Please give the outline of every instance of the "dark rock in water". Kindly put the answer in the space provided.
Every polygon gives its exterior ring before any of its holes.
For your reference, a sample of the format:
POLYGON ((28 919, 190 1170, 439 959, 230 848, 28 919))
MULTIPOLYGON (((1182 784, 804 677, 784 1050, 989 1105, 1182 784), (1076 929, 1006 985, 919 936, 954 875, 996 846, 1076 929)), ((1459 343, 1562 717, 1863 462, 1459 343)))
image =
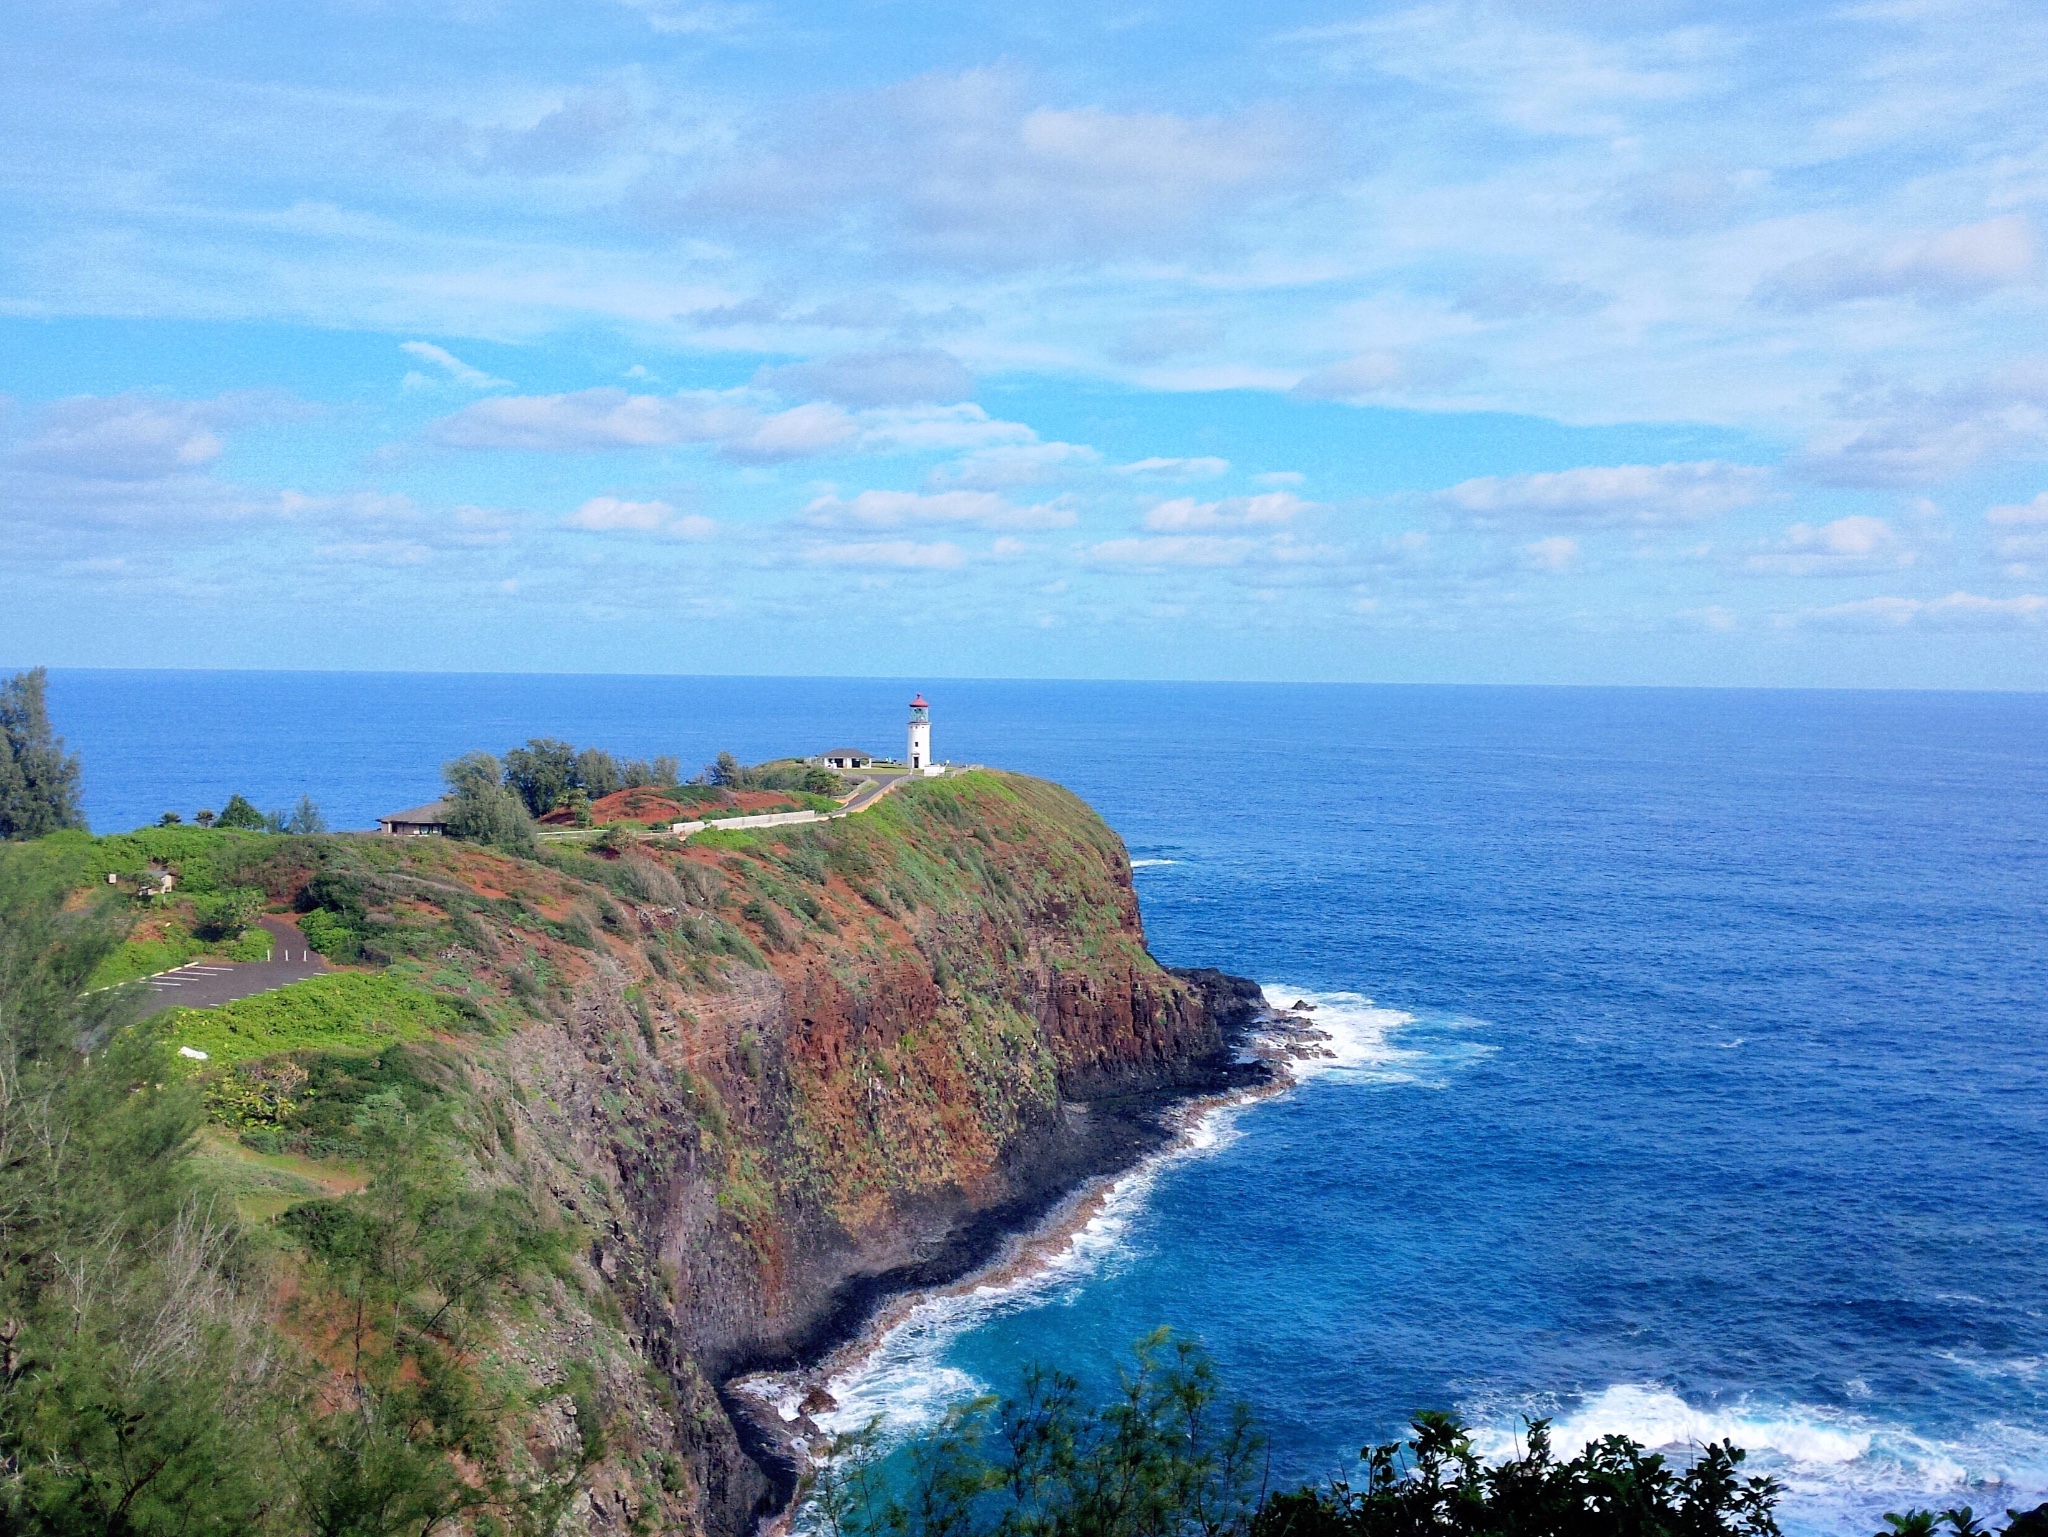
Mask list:
POLYGON ((834 1411, 839 1407, 836 1399, 821 1387, 815 1387, 801 1400, 800 1413, 807 1416, 834 1411))
POLYGON ((1298 998, 1290 1007, 1291 1011, 1302 1012, 1313 1012, 1318 1006, 1298 998))
POLYGON ((1172 975, 1194 988, 1202 997, 1212 1019, 1225 1034, 1238 1030, 1264 1016, 1269 1011, 1263 993, 1255 981, 1227 974, 1216 968, 1167 968, 1172 975))

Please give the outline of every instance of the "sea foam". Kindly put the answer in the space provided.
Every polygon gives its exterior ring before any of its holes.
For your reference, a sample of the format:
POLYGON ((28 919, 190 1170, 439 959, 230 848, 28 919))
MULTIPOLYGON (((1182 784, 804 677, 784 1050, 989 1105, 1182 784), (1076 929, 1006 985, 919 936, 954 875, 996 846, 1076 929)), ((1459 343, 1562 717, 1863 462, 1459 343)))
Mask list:
POLYGON ((1325 1037, 1320 1054, 1298 1057, 1287 1064, 1292 1077, 1300 1083, 1327 1076, 1354 1082, 1443 1087, 1449 1071, 1494 1053, 1498 1048, 1463 1036, 1477 1022, 1458 1019, 1421 1023, 1413 1013, 1376 1004, 1371 998, 1349 990, 1326 992, 1268 983, 1262 990, 1269 1006, 1279 1013, 1291 1013, 1296 1002, 1309 1006, 1297 1015, 1325 1037))
POLYGON ((1526 1406, 1513 1417, 1466 1405, 1467 1414, 1484 1427, 1475 1432, 1474 1445, 1489 1461, 1515 1455, 1524 1443, 1527 1417, 1550 1416, 1553 1447, 1560 1456, 1575 1456, 1586 1444, 1611 1435, 1625 1436, 1683 1462, 1712 1442, 1732 1442, 1747 1453, 1743 1472, 1773 1476, 1786 1488, 1778 1513, 1785 1532, 1802 1537, 1828 1537, 1874 1529, 1885 1510, 1972 1503, 1980 1512, 2029 1507, 2048 1497, 2048 1437, 2000 1423, 1984 1424, 1956 1438, 1939 1438, 1844 1410, 1796 1403, 1772 1404, 1746 1399, 1715 1407, 1696 1406, 1663 1385, 1628 1383, 1611 1385, 1565 1409, 1526 1406))

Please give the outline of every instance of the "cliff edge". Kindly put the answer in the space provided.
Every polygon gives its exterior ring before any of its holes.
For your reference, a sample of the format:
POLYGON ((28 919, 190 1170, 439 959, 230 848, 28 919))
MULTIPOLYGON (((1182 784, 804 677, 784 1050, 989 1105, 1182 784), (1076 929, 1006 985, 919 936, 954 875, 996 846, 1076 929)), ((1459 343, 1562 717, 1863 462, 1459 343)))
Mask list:
POLYGON ((518 1188, 575 1235, 569 1267, 502 1320, 497 1356, 532 1382, 524 1440, 539 1462, 601 1418, 607 1433, 562 1531, 682 1530, 736 1537, 788 1493, 765 1447, 748 1448, 719 1388, 738 1372, 805 1361, 856 1328, 881 1295, 961 1275, 1086 1176, 1124 1165, 1161 1140, 1160 1110, 1175 1098, 1234 1081, 1231 1038, 1257 1010, 1257 989, 1215 972, 1168 973, 1148 954, 1124 846, 1088 806, 1055 784, 977 770, 909 785, 864 814, 819 825, 640 842, 598 853, 548 849, 537 863, 442 839, 262 838, 190 844, 216 866, 203 880, 259 888, 337 962, 432 1003, 419 1029, 353 1015, 346 1049, 316 1021, 288 1039, 236 1023, 232 1010, 175 1016, 169 1027, 216 1043, 200 1073, 219 1112, 209 1156, 252 1220, 276 1220, 301 1177, 326 1201, 347 1190, 346 1145, 314 1136, 312 1102, 265 1085, 338 1082, 327 1059, 370 1050, 384 1083, 416 1082, 453 1103, 472 1181, 518 1188))

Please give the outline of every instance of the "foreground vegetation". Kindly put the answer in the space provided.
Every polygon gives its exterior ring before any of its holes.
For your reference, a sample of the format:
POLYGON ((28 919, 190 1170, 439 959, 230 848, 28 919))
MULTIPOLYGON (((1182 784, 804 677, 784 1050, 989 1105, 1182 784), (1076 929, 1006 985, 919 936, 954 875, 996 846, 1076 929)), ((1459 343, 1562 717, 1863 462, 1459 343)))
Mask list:
MULTIPOLYGON (((1421 1413, 1404 1440, 1365 1447, 1359 1480, 1279 1492, 1266 1489, 1265 1445, 1245 1405, 1226 1403, 1212 1365, 1199 1347, 1161 1332, 1140 1343, 1112 1396, 1090 1402, 1072 1375, 1034 1367, 1014 1396, 979 1398, 953 1411, 937 1430, 892 1453, 881 1444, 878 1424, 834 1439, 801 1491, 827 1537, 1775 1537, 1780 1483, 1741 1472, 1745 1452, 1729 1443, 1710 1444, 1682 1467, 1622 1436, 1607 1436, 1561 1459, 1544 1420, 1530 1422, 1519 1454, 1490 1464, 1476 1452, 1466 1427, 1447 1413, 1421 1413)), ((1981 1537, 1992 1529, 1967 1509, 1890 1515, 1882 1537, 1981 1537)), ((2009 1512, 2004 1537, 2048 1537, 2048 1504, 2028 1513, 2009 1512)))
POLYGON ((108 905, 68 910, 46 866, 0 861, 0 1377, 0 1529, 21 1534, 426 1533, 456 1521, 479 1534, 552 1531, 596 1445, 544 1467, 510 1433, 531 1385, 487 1356, 497 1321, 562 1272, 565 1237, 515 1186, 482 1187, 464 1170, 460 1147, 475 1135, 456 1096, 373 1088, 332 1095, 322 1109, 373 1171, 356 1197, 296 1202, 267 1230, 239 1224, 194 1160, 207 1092, 166 1043, 179 1027, 128 1022, 129 992, 83 987, 120 938, 120 914, 108 905), (288 1276, 289 1326, 280 1332, 267 1314, 288 1276))

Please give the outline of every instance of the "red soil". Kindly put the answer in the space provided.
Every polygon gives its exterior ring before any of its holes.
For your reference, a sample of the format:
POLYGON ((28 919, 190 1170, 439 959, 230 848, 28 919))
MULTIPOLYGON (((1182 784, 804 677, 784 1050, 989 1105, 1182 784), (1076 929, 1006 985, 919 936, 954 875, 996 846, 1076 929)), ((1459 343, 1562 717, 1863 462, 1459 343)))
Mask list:
MULTIPOLYGON (((621 821, 634 821, 652 826, 694 819, 709 809, 755 812, 801 809, 800 803, 782 792, 747 790, 723 790, 716 799, 686 805, 665 797, 656 788, 643 786, 620 790, 591 802, 592 825, 602 826, 621 821)), ((543 825, 554 827, 574 826, 575 818, 566 808, 558 808, 540 819, 543 825)))

